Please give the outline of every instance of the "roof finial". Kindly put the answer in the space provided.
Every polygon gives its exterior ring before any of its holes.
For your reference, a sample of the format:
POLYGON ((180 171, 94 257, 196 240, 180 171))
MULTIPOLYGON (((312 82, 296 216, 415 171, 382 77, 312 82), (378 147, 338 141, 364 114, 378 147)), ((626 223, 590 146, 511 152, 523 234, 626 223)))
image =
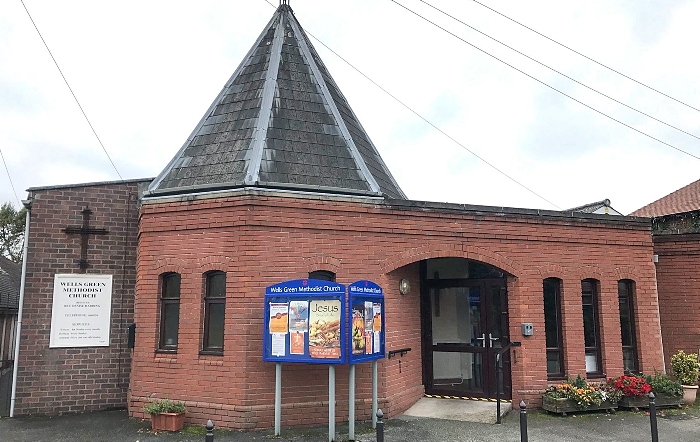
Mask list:
POLYGON ((280 6, 285 5, 289 6, 289 0, 280 0, 280 6))

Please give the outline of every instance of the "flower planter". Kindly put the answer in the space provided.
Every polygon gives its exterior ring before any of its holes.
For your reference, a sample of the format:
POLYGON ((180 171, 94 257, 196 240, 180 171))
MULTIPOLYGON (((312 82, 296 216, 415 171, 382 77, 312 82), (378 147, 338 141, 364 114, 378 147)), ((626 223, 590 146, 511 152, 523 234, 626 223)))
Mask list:
POLYGON ((606 400, 599 405, 590 405, 584 408, 579 408, 575 402, 566 398, 552 398, 547 396, 543 396, 543 409, 550 412, 565 415, 568 413, 572 413, 586 411, 602 411, 600 410, 611 411, 617 409, 617 404, 606 400))
POLYGON ((160 413, 151 415, 151 426, 153 431, 168 431, 172 432, 181 430, 183 428, 185 415, 184 413, 160 413))
POLYGON ((684 393, 683 398, 683 403, 687 405, 693 405, 695 402, 698 389, 698 385, 682 385, 684 393))
MULTIPOLYGON (((621 408, 633 409, 633 410, 649 408, 649 399, 647 395, 642 396, 623 396, 617 404, 621 408)), ((656 395, 655 402, 656 408, 673 407, 679 407, 682 401, 682 396, 675 396, 668 394, 660 393, 656 395)))

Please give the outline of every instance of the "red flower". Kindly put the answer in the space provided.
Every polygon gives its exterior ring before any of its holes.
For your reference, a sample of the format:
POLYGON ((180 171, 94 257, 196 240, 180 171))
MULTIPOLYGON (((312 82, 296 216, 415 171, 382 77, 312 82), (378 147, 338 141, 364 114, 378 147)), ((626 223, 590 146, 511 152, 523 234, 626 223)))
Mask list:
POLYGON ((608 380, 608 384, 613 386, 614 389, 622 391, 624 396, 643 396, 651 392, 652 387, 646 381, 643 377, 629 376, 621 376, 617 378, 608 380))

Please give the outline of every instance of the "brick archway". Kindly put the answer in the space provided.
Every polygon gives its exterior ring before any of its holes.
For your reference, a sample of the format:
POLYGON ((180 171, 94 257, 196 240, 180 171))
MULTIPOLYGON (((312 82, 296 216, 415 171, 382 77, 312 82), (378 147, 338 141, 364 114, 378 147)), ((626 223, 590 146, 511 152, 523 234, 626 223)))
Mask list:
POLYGON ((519 265, 505 257, 489 250, 474 246, 460 245, 439 244, 437 245, 428 245, 407 250, 400 254, 387 259, 380 263, 380 267, 384 273, 388 273, 399 268, 409 264, 427 259, 438 258, 463 258, 481 262, 494 266, 516 277, 523 272, 519 265))

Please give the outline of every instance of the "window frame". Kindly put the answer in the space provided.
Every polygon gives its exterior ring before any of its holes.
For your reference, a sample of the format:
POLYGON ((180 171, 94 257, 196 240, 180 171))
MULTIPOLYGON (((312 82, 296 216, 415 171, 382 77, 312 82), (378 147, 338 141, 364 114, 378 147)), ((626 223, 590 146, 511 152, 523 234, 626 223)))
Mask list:
POLYGON ((226 272, 216 270, 208 272, 204 274, 204 286, 203 309, 204 319, 203 326, 201 354, 223 355, 224 350, 225 324, 226 290, 226 272), (211 304, 219 304, 223 305, 224 311, 224 317, 221 326, 221 337, 222 347, 210 346, 211 318, 211 304), (213 277, 223 276, 223 283, 224 291, 223 296, 210 296, 211 290, 211 282, 213 277))
POLYGON ((603 362, 602 358, 601 343, 599 307, 599 302, 600 282, 596 279, 588 278, 581 281, 581 291, 582 313, 584 332, 584 356, 591 352, 595 352, 597 363, 597 370, 592 372, 586 372, 587 377, 600 377, 604 376, 603 362), (588 294, 584 290, 584 284, 591 284, 591 289, 590 293, 593 318, 593 330, 595 341, 595 346, 586 346, 585 340, 586 334, 585 305, 582 298, 588 294))
POLYGON ((180 304, 181 296, 181 287, 182 279, 180 274, 175 272, 170 272, 160 275, 159 307, 160 307, 158 352, 176 352, 178 347, 179 335, 180 304), (166 344, 166 306, 176 304, 178 308, 177 313, 177 326, 175 336, 175 344, 166 344), (177 282, 178 286, 177 297, 166 296, 171 279, 177 277, 177 282))
POLYGON ((547 376, 548 380, 555 380, 566 379, 566 373, 564 365, 564 356, 565 358, 562 325, 562 287, 563 281, 559 278, 551 277, 543 280, 543 305, 545 321, 545 337, 546 359, 548 361, 548 355, 552 352, 557 352, 560 371, 557 373, 550 373, 547 364, 547 376), (555 320, 557 343, 557 347, 548 347, 547 344, 547 313, 545 296, 547 292, 546 287, 550 283, 554 290, 555 316, 555 320))
POLYGON ((633 280, 627 279, 622 279, 618 281, 618 306, 622 307, 622 301, 623 295, 621 292, 621 285, 625 287, 626 293, 625 297, 627 301, 627 308, 629 312, 629 332, 631 340, 631 345, 624 345, 622 337, 625 333, 622 329, 622 309, 620 309, 621 342, 623 353, 623 369, 626 373, 630 372, 634 374, 639 374, 639 363, 638 342, 636 330, 636 326, 634 304, 634 296, 635 284, 633 280), (629 370, 624 366, 625 362, 624 354, 626 348, 632 352, 632 359, 635 366, 634 369, 629 370))

